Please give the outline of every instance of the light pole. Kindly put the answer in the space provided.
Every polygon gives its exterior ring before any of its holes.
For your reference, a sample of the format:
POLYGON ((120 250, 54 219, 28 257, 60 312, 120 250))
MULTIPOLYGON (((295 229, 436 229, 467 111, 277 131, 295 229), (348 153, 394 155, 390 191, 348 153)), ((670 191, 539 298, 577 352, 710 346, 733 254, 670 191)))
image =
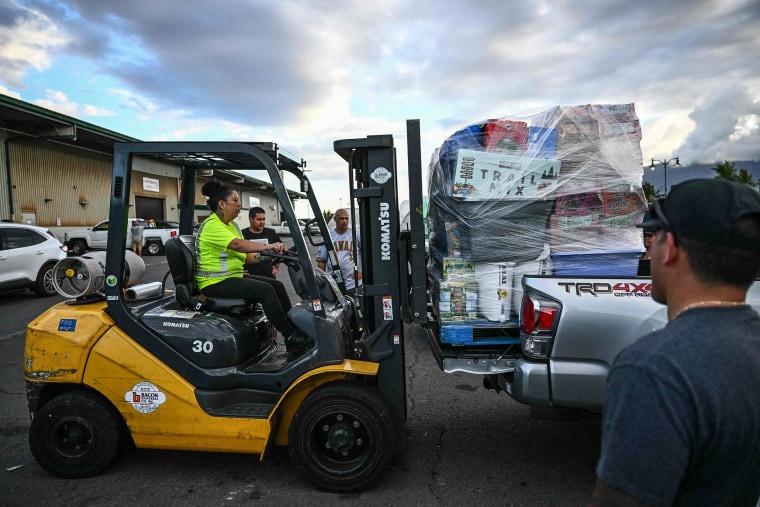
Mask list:
POLYGON ((652 161, 650 166, 650 170, 653 171, 656 169, 656 163, 662 164, 664 169, 664 194, 667 195, 667 168, 670 162, 675 161, 674 167, 679 167, 681 166, 678 155, 674 158, 667 160, 661 160, 655 161, 652 157, 652 161))

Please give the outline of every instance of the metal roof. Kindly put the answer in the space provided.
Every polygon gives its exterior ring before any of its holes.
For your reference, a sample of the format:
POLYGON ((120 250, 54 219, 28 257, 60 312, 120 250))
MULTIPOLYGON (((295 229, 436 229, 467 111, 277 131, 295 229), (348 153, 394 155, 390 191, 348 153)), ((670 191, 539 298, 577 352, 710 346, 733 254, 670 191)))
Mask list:
POLYGON ((0 127, 23 135, 53 140, 69 145, 109 154, 113 154, 113 143, 118 142, 139 142, 139 139, 123 135, 78 119, 0 94, 0 127))
MULTIPOLYGON (((0 128, 31 138, 45 139, 76 147, 113 155, 115 142, 143 142, 142 140, 118 133, 78 119, 4 95, 0 93, 0 128)), ((210 156, 204 159, 203 154, 197 154, 194 163, 186 157, 182 158, 155 156, 169 163, 200 165, 215 168, 214 178, 230 182, 242 178, 248 183, 261 189, 274 189, 271 183, 230 171, 234 169, 242 170, 261 168, 254 163, 249 167, 244 160, 215 160, 210 156)), ((274 155, 276 164, 283 169, 299 167, 305 167, 305 161, 291 154, 274 143, 251 143, 274 155)), ((292 198, 305 198, 304 194, 291 190, 287 191, 292 198)))

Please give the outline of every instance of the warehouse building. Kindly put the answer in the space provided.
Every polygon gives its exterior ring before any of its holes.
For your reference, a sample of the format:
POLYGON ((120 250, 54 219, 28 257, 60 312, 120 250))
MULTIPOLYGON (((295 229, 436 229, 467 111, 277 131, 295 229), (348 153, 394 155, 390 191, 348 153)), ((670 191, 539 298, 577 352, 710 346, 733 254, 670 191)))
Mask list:
MULTIPOLYGON (((0 170, 3 175, 0 191, 0 220, 37 225, 47 227, 61 239, 67 230, 93 225, 108 218, 114 142, 140 142, 140 140, 25 102, 0 94, 0 170)), ((134 161, 135 172, 131 184, 130 217, 178 222, 179 166, 152 158, 141 158, 134 161)), ((223 181, 239 190, 244 208, 260 206, 266 210, 269 223, 279 223, 281 219, 278 201, 270 182, 223 170, 208 171, 206 178, 199 178, 199 185, 211 178, 223 181)), ((200 221, 210 214, 198 190, 196 206, 196 219, 200 221)), ((291 199, 304 198, 303 194, 289 190, 291 199)), ((247 214, 241 213, 241 226, 248 226, 247 214)))

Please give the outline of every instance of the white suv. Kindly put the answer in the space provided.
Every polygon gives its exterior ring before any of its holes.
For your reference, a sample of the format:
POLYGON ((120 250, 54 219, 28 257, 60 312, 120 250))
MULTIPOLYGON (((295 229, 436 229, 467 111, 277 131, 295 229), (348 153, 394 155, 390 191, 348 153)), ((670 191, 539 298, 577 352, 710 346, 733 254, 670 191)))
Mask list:
POLYGON ((32 288, 40 296, 51 296, 56 294, 53 282, 53 268, 57 261, 66 257, 67 249, 56 237, 53 233, 42 227, 11 223, 0 223, 0 292, 7 292, 32 288))

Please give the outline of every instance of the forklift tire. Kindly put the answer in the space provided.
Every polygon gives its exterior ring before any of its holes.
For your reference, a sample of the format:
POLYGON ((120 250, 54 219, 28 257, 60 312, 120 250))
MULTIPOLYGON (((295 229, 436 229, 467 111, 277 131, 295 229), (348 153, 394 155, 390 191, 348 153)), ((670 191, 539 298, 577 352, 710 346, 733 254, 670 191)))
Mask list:
POLYGON ((123 435, 123 421, 113 407, 96 394, 84 391, 70 391, 50 400, 35 414, 31 424, 29 438, 31 452, 40 466, 52 474, 64 478, 82 478, 96 475, 105 469, 114 459, 122 445, 123 435))
POLYGON ((288 432, 288 445, 291 462, 299 469, 301 473, 319 488, 334 492, 350 492, 360 490, 373 481, 389 464, 392 457, 394 430, 392 419, 386 404, 377 391, 363 384, 340 381, 326 384, 316 389, 303 401, 293 418, 288 432))

